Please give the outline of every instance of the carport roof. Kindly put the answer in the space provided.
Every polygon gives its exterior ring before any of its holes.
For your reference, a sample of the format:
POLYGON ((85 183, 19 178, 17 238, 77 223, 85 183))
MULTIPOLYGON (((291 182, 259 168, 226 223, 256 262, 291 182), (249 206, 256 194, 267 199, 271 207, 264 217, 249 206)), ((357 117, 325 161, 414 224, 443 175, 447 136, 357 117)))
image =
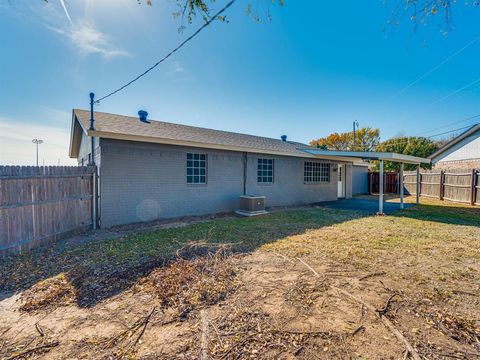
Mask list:
POLYGON ((368 152, 346 151, 335 151, 316 149, 301 149, 301 150, 310 154, 324 158, 330 156, 338 158, 339 157, 353 161, 360 159, 371 160, 382 160, 396 162, 400 162, 412 164, 430 164, 431 160, 430 159, 407 155, 400 154, 391 152, 368 152))

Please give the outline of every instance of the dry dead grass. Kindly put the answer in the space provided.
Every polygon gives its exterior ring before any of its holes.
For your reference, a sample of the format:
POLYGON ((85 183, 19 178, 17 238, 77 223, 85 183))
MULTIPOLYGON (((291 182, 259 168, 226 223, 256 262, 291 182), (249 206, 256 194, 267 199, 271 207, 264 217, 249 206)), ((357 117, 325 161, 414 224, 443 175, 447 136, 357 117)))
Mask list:
MULTIPOLYGON (((259 359, 399 359, 405 357, 405 347, 384 325, 377 314, 334 289, 339 287, 378 309, 386 308, 385 315, 424 359, 480 358, 480 211, 466 206, 423 200, 423 205, 391 216, 364 216, 355 212, 307 208, 303 210, 280 212, 264 218, 225 220, 216 223, 209 236, 217 241, 253 243, 259 239, 260 248, 247 255, 227 255, 205 245, 199 256, 189 254, 157 268, 140 278, 129 288, 88 308, 78 307, 75 301, 77 287, 63 274, 48 278, 16 296, 0 302, 0 359, 20 354, 19 358, 55 358, 195 359, 199 358, 224 359, 254 358, 259 359), (58 341, 58 345, 40 349, 21 355, 22 351, 58 341), (320 276, 315 276, 297 258, 308 263, 320 276), (48 335, 47 341, 39 333, 36 324, 48 335)), ((169 231, 174 238, 194 230, 169 231)))

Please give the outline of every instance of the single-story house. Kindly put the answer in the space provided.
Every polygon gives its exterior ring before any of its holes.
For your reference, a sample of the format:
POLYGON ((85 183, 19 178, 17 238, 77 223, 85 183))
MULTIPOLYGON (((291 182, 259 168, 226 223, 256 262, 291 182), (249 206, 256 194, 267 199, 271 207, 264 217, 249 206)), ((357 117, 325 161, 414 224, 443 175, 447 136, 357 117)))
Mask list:
MULTIPOLYGON (((146 119, 146 112, 139 111, 139 118, 99 112, 95 112, 93 122, 89 111, 75 109, 72 113, 72 123, 69 156, 78 159, 79 165, 96 164, 98 171, 98 224, 103 227, 168 218, 233 211, 238 208, 240 195, 252 194, 265 196, 266 207, 301 205, 353 197, 354 190, 361 193, 368 190, 353 186, 354 179, 353 174, 366 177, 367 168, 363 166, 362 159, 368 158, 369 154, 348 152, 342 153, 325 151, 300 143, 287 140, 286 136, 276 139, 183 125, 146 119), (355 163, 360 163, 361 169, 353 172, 355 163)), ((407 162, 417 162, 418 158, 402 157, 407 162)))
POLYGON ((467 130, 447 143, 428 158, 430 158, 435 169, 444 170, 459 169, 470 170, 475 168, 480 169, 480 123, 471 127, 467 130))

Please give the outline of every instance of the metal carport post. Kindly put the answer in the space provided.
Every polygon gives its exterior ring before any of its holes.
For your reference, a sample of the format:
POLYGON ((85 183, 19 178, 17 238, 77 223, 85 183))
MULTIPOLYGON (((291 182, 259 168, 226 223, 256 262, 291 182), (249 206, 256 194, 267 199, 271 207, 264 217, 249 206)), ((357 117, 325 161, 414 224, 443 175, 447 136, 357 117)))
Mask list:
POLYGON ((431 164, 431 159, 389 152, 352 151, 323 150, 316 148, 298 148, 298 150, 314 155, 318 158, 328 159, 336 161, 354 161, 359 159, 364 160, 375 160, 379 161, 379 209, 378 214, 384 214, 384 161, 390 161, 400 163, 400 208, 404 209, 404 181, 403 176, 405 163, 417 165, 417 184, 416 182, 417 192, 416 197, 417 205, 419 201, 421 180, 420 182, 420 163, 431 164))
POLYGON ((378 214, 380 215, 384 215, 383 209, 384 203, 384 163, 383 159, 380 160, 379 177, 379 209, 378 214))
POLYGON ((404 209, 404 164, 402 161, 400 164, 399 184, 400 190, 399 188, 400 196, 400 209, 404 209))

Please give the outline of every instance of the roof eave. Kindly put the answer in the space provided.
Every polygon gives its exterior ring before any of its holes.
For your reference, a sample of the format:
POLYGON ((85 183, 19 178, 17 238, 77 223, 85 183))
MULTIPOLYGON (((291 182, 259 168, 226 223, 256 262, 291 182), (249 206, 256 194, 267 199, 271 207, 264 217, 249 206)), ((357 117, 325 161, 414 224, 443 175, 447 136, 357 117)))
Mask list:
POLYGON ((164 138, 118 133, 114 133, 96 130, 87 130, 87 135, 107 139, 131 141, 154 143, 161 144, 193 147, 214 149, 231 151, 235 151, 266 154, 286 156, 294 157, 315 158, 313 155, 299 151, 296 153, 251 148, 238 146, 207 143, 183 140, 179 140, 164 138))
POLYGON ((76 132, 77 127, 83 131, 84 132, 86 132, 81 123, 77 118, 75 113, 75 109, 72 110, 71 131, 70 138, 69 153, 69 157, 72 158, 78 158, 79 151, 80 149, 81 133, 79 134, 77 130, 76 132))
POLYGON ((305 151, 314 155, 325 156, 331 156, 348 158, 357 160, 359 159, 382 160, 388 161, 401 162, 413 164, 419 164, 421 163, 428 164, 432 163, 430 159, 407 155, 395 153, 375 152, 365 152, 343 151, 315 150, 317 149, 305 149, 305 151))
POLYGON ((479 130, 480 130, 480 124, 475 124, 477 125, 474 125, 463 133, 456 137, 436 151, 436 152, 429 156, 429 157, 432 161, 433 162, 436 157, 437 157, 446 151, 450 148, 458 143, 467 137, 479 130))

